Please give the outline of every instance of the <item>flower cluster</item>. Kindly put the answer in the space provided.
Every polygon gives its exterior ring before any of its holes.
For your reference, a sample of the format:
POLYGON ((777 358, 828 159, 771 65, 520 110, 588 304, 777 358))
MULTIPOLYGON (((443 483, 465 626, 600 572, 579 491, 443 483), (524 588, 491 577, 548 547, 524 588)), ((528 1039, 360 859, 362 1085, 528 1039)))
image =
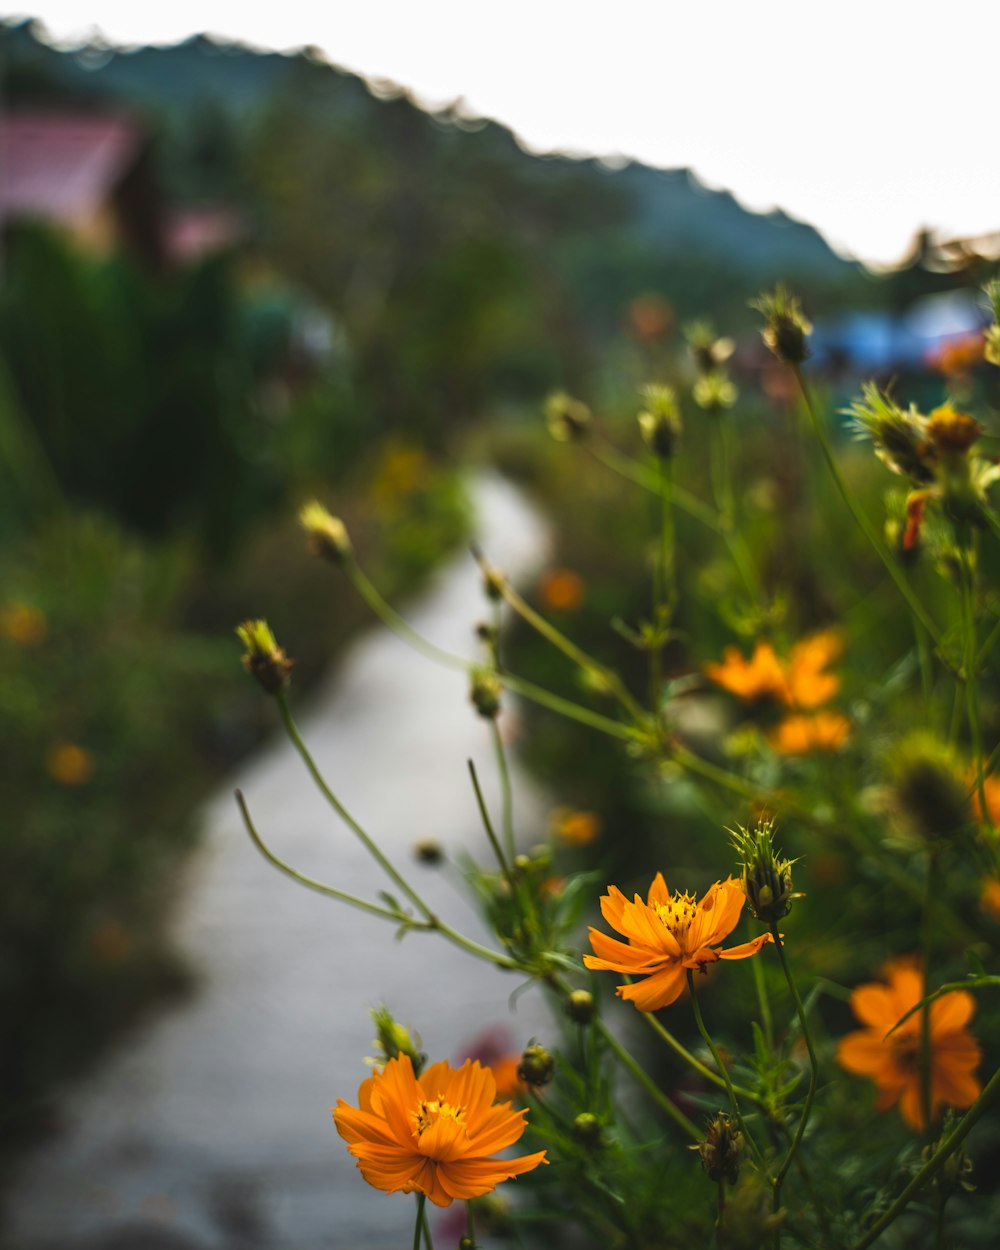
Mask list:
POLYGON ((828 630, 811 636, 794 645, 787 659, 781 659, 768 641, 758 641, 749 661, 734 647, 725 648, 722 662, 705 665, 705 673, 714 682, 746 703, 768 701, 789 710, 768 735, 772 747, 781 754, 797 755, 819 750, 837 750, 847 741, 851 727, 846 717, 835 711, 818 709, 835 695, 840 685, 840 677, 825 670, 840 654, 844 645, 838 631, 828 630))

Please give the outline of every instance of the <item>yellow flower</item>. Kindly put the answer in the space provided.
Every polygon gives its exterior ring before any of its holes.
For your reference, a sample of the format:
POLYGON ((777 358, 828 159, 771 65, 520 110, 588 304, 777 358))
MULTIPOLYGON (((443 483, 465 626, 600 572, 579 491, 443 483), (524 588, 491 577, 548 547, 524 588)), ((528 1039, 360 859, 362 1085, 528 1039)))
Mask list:
POLYGON ((719 960, 742 959, 754 955, 773 938, 769 932, 729 949, 718 949, 718 944, 734 930, 747 898, 740 883, 732 878, 714 884, 699 902, 689 893, 670 893, 660 872, 652 882, 645 904, 637 893, 632 903, 613 885, 601 900, 601 912, 609 925, 628 940, 627 945, 591 927, 590 939, 595 955, 584 955, 584 965, 590 969, 616 971, 644 979, 617 987, 617 994, 645 1012, 655 1011, 677 1000, 686 985, 686 969, 699 970, 719 960))
POLYGON ((445 1061, 434 1064, 417 1079, 409 1056, 401 1055, 360 1085, 358 1109, 339 1099, 332 1116, 366 1182, 387 1192, 422 1193, 438 1206, 449 1207, 454 1199, 467 1200, 492 1192, 500 1182, 531 1170, 546 1161, 544 1151, 512 1159, 491 1157, 523 1136, 525 1111, 515 1111, 509 1102, 495 1103, 496 1085, 492 1072, 471 1059, 455 1070, 445 1061))
MULTIPOLYGON (((891 963, 884 970, 888 984, 878 982, 861 985, 851 995, 851 1008, 866 1028, 841 1038, 837 1052, 838 1062, 851 1073, 872 1078, 877 1087, 876 1109, 887 1110, 898 1102, 902 1116, 911 1127, 920 1130, 927 1128, 921 1096, 921 1060, 922 1012, 916 1012, 887 1037, 897 1022, 925 996, 923 972, 910 960, 891 963)), ((975 1011, 974 996, 964 991, 953 991, 930 1004, 930 1096, 932 1120, 941 1105, 967 1109, 980 1094, 981 1085, 973 1074, 981 1059, 980 1047, 964 1027, 975 1011)))
POLYGON ((45 766, 50 776, 61 785, 76 786, 87 784, 93 776, 95 765, 92 755, 82 747, 68 742, 60 742, 51 747, 45 756, 45 766))
POLYGON ((596 812, 559 807, 552 812, 550 817, 552 829, 555 836, 568 845, 576 847, 587 845, 596 839, 602 831, 602 824, 599 816, 596 812))

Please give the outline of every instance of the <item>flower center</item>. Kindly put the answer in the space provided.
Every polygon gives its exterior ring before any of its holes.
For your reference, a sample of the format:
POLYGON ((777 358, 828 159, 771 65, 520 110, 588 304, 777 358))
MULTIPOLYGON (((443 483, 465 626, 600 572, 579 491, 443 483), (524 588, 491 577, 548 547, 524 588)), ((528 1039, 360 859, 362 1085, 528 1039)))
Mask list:
POLYGON ((676 937, 681 938, 686 934, 697 912, 697 903, 694 896, 686 893, 677 893, 665 904, 658 904, 655 909, 660 919, 668 930, 676 937))
POLYGON ((921 1068, 921 1037, 918 1031, 912 1032, 901 1032, 889 1039, 893 1060, 901 1071, 910 1076, 919 1075, 921 1068))
POLYGON ((416 1133, 418 1137, 440 1119, 449 1119, 459 1122, 464 1122, 465 1110, 464 1106, 455 1106, 445 1101, 436 1100, 421 1101, 418 1105, 418 1109, 410 1114, 414 1121, 416 1133))

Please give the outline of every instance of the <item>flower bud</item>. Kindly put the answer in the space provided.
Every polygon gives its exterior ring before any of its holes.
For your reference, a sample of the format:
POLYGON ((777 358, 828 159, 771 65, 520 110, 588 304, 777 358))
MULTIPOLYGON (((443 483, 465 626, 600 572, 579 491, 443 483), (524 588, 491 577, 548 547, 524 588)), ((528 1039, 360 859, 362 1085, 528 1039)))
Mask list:
POLYGON ((379 1053, 376 1061, 380 1064, 403 1055, 409 1056, 415 1073, 418 1077, 426 1059, 426 1055, 422 1052, 406 1027, 396 1022, 390 1010, 385 1005, 371 1009, 371 1016, 376 1029, 376 1038, 374 1043, 379 1053))
POLYGON ((789 912, 792 899, 801 896, 794 894, 791 869, 793 861, 781 858, 775 850, 772 837, 774 826, 772 821, 760 821, 752 832, 740 826, 732 835, 732 844, 742 860, 742 883, 752 915, 761 922, 770 926, 777 923, 789 912))
POLYGON ((486 596, 491 602, 497 603, 502 601, 505 578, 502 572, 488 565, 483 564, 483 589, 486 596))
POLYGON ((927 437, 938 451, 946 453, 964 453, 984 434, 984 427, 971 416, 957 411, 949 403, 932 411, 927 419, 926 430, 927 437))
POLYGON ((596 1012, 596 1004, 593 996, 588 990, 577 989, 570 992, 565 1002, 565 1011, 572 1020, 580 1024, 587 1024, 593 1019, 596 1012))
POLYGON ((574 1139, 588 1150, 596 1150, 602 1146, 603 1130, 600 1120, 594 1115, 590 1113, 581 1113, 575 1117, 572 1130, 574 1139))
POLYGON ((690 1148, 699 1152, 703 1168, 710 1179, 716 1182, 724 1181, 732 1186, 738 1177, 740 1159, 744 1146, 744 1136, 727 1114, 721 1112, 707 1123, 705 1140, 690 1148))
POLYGON ((242 661, 247 672, 254 677, 267 693, 277 696, 287 686, 294 661, 288 659, 283 649, 277 645, 275 638, 266 620, 247 620, 236 628, 236 632, 245 649, 242 661))
POLYGON ((544 409, 547 426, 552 437, 558 442, 581 441, 588 432, 591 420, 591 413, 586 405, 563 392, 556 392, 549 396, 545 403, 544 409))
POLYGON ((335 517, 318 501, 313 500, 303 506, 299 514, 300 523, 307 533, 308 548, 315 556, 324 558, 339 566, 351 555, 352 547, 345 525, 339 518, 335 517))
POLYGON ((422 863, 430 865, 437 865, 443 860, 444 854, 442 846, 435 838, 425 838, 418 841, 414 846, 414 852, 418 860, 422 863))
POLYGON ((458 1243, 458 1250, 476 1250, 476 1243, 472 1237, 468 1236, 462 1236, 458 1243))
POLYGON ((773 293, 762 293, 758 299, 751 302, 751 306, 763 315, 765 323, 762 333, 764 343, 780 361, 793 366, 801 364, 809 355, 807 336, 812 332, 812 326, 804 316, 798 299, 791 294, 783 284, 778 284, 773 293))
POLYGON ((891 805, 909 834, 926 843, 949 839, 971 820, 968 787, 957 760, 948 746, 928 732, 918 731, 905 738, 894 748, 891 761, 892 782, 891 791, 891 805))
POLYGON ((549 1051, 541 1045, 536 1043, 527 1047, 523 1053, 517 1072, 518 1077, 523 1083, 536 1088, 547 1085, 551 1081, 555 1066, 555 1060, 549 1051))
POLYGON ((486 669, 476 669, 472 674, 470 692, 470 699, 480 716, 486 719, 495 719, 500 709, 501 682, 495 673, 486 669))
MULTIPOLYGON (((962 1144, 957 1150, 953 1151, 935 1175, 933 1183, 944 1201, 963 1192, 970 1193, 976 1190, 970 1179, 973 1169, 973 1164, 962 1144)), ((957 1118, 950 1107, 946 1113, 938 1140, 924 1147, 920 1157, 924 1163, 928 1162, 954 1130, 957 1118)))
POLYGON ((643 439, 650 450, 661 459, 670 459, 674 455, 682 427, 676 394, 672 388, 664 385, 650 384, 642 392, 646 407, 637 417, 643 439))
POLYGON ((714 370, 702 374, 695 383, 692 392, 692 396, 697 406, 708 413, 717 413, 732 407, 738 398, 737 388, 723 370, 714 370))

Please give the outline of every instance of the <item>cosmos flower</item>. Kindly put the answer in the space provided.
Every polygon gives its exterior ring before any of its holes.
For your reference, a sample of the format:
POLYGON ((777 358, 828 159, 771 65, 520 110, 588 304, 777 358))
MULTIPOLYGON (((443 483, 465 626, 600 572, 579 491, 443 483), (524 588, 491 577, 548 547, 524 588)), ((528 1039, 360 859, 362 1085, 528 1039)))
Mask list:
POLYGON ((795 714, 784 719, 768 736, 768 741, 774 750, 783 755, 802 755, 817 751, 836 751, 845 744, 850 734, 850 722, 839 712, 821 711, 812 715, 795 714))
MULTIPOLYGON (((898 1103, 904 1121, 921 1132, 926 1126, 921 1096, 921 1050, 922 1012, 916 1012, 887 1037, 899 1020, 925 996, 923 973, 911 959, 888 964, 884 970, 887 983, 876 982, 859 985, 850 996, 853 1012, 866 1027, 840 1039, 836 1059, 848 1072, 871 1078, 877 1087, 876 1108, 884 1111, 898 1103)), ((930 1004, 930 1099, 932 1120, 943 1104, 966 1109, 977 1099, 982 1086, 973 1074, 981 1059, 980 1047, 965 1027, 976 1009, 973 996, 964 990, 947 993, 930 1004)))
POLYGON ((531 1170, 546 1161, 544 1151, 512 1159, 491 1157, 523 1135, 525 1111, 515 1111, 509 1102, 495 1103, 496 1087, 493 1073, 471 1059, 455 1070, 447 1061, 437 1062, 416 1078, 409 1056, 401 1055, 361 1084, 357 1110, 339 1098, 332 1117, 366 1182, 388 1193, 400 1191, 422 1193, 438 1206, 447 1207, 456 1199, 477 1198, 492 1191, 500 1182, 531 1170))
POLYGON ((601 900, 601 912, 609 925, 628 940, 627 944, 590 928, 590 939, 595 955, 584 955, 584 964, 591 969, 615 971, 643 979, 617 987, 617 994, 643 1012, 653 1012, 677 1000, 685 986, 687 969, 698 970, 721 959, 741 959, 755 954, 773 938, 769 932, 729 949, 719 949, 719 944, 734 930, 747 898, 740 883, 732 878, 714 884, 699 902, 688 893, 670 893, 661 873, 656 873, 645 904, 637 893, 631 903, 614 885, 601 900))

